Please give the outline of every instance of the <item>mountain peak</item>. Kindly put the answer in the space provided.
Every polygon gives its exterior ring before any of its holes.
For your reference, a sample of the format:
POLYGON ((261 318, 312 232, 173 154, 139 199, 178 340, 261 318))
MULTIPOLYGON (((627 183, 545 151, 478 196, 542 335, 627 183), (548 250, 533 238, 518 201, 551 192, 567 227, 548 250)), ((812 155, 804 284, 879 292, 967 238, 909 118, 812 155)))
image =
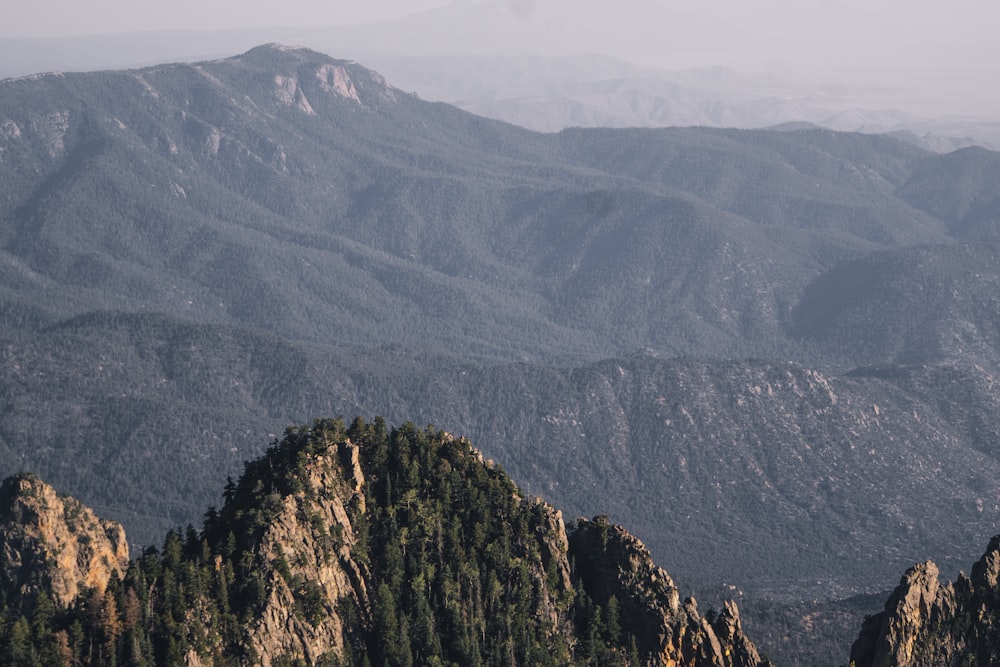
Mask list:
POLYGON ((880 614, 867 618, 851 651, 851 664, 860 667, 891 664, 912 667, 939 665, 995 664, 1000 656, 1000 625, 996 621, 1000 605, 1000 537, 994 536, 981 559, 973 565, 971 579, 961 572, 954 583, 942 584, 939 580, 939 570, 935 563, 928 561, 915 565, 906 572, 880 614))
POLYGON ((28 473, 6 478, 0 487, 0 578, 0 595, 6 595, 8 600, 44 591, 57 603, 66 608, 85 589, 103 591, 112 575, 123 576, 129 557, 124 530, 118 523, 102 520, 76 499, 58 494, 51 486, 28 473))
POLYGON ((288 45, 277 42, 273 42, 269 43, 263 44, 250 50, 251 52, 257 50, 268 50, 282 52, 299 52, 304 51, 312 53, 319 53, 300 45, 288 45))
MULTIPOLYGON (((740 629, 738 613, 730 607, 717 623, 701 617, 692 600, 681 607, 675 585, 639 541, 603 517, 579 523, 569 539, 559 511, 539 500, 525 498, 501 468, 484 459, 467 440, 433 428, 417 429, 411 423, 390 431, 380 419, 369 425, 359 418, 347 429, 341 420, 317 420, 311 427, 293 428, 259 460, 248 462, 239 481, 226 486, 222 511, 208 510, 203 531, 169 532, 161 555, 152 549, 106 586, 107 594, 88 597, 87 604, 69 604, 57 636, 77 622, 85 636, 99 637, 107 654, 120 654, 125 647, 144 646, 148 662, 179 664, 180 654, 163 660, 158 651, 184 645, 186 664, 203 664, 221 656, 246 656, 255 664, 411 664, 418 655, 431 664, 480 664, 482 655, 506 655, 510 664, 700 664, 713 667, 753 667, 763 663, 740 629), (149 641, 134 639, 146 627, 149 641)), ((0 496, 28 507, 5 518, 4 538, 60 519, 43 512, 50 504, 57 513, 80 513, 78 506, 58 505, 52 488, 29 476, 8 480, 0 496)), ((57 571, 67 566, 61 551, 45 553, 57 571)))
POLYGON ((298 45, 292 45, 275 42, 271 42, 256 46, 241 54, 226 60, 251 61, 258 59, 274 59, 279 58, 284 60, 305 61, 315 62, 319 61, 328 62, 338 62, 333 58, 326 54, 298 45))
POLYGON ((385 79, 378 74, 352 61, 340 60, 305 47, 268 43, 253 48, 241 55, 220 62, 251 67, 269 75, 275 88, 272 92, 283 105, 296 108, 308 115, 315 115, 323 106, 322 99, 329 97, 353 102, 363 107, 372 108, 386 102, 396 102, 398 92, 386 83, 385 79))

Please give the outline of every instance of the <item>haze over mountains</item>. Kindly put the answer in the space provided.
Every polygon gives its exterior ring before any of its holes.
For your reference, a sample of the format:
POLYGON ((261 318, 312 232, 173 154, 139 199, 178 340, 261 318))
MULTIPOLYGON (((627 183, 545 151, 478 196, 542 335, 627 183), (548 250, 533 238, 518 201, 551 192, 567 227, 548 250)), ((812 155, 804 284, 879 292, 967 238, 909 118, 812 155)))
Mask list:
POLYGON ((874 87, 795 82, 772 75, 745 73, 721 66, 672 71, 637 66, 604 56, 443 56, 378 58, 377 54, 365 62, 382 72, 393 85, 417 92, 427 99, 447 102, 477 114, 488 116, 540 131, 553 132, 569 127, 646 127, 691 126, 758 128, 805 122, 836 130, 872 133, 898 133, 902 139, 941 153, 971 145, 1000 146, 1000 127, 994 114, 977 117, 972 108, 947 113, 910 98, 903 92, 874 87))
POLYGON ((41 76, 0 82, 0 271, 2 287, 0 471, 31 470, 125 525, 132 539, 148 544, 172 526, 195 521, 214 503, 219 480, 287 426, 323 415, 381 414, 392 422, 430 422, 468 436, 522 485, 573 515, 606 512, 635 531, 680 581, 784 594, 797 601, 887 587, 915 560, 934 557, 947 571, 969 563, 1000 518, 996 376, 1000 371, 996 224, 1000 223, 998 153, 975 147, 940 155, 896 138, 820 129, 576 129, 544 135, 418 98, 388 85, 369 69, 311 51, 270 45, 224 60, 125 71, 41 76))
MULTIPOLYGON (((846 3, 715 3, 710 7, 695 7, 657 0, 631 0, 610 5, 597 1, 458 0, 389 20, 346 26, 343 6, 321 18, 295 4, 265 28, 209 29, 220 9, 204 9, 195 29, 148 28, 87 34, 88 20, 63 37, 0 36, 0 76, 23 76, 39 72, 111 69, 224 57, 267 41, 297 44, 358 61, 381 72, 395 87, 543 132, 574 126, 668 126, 767 127, 787 122, 809 122, 841 131, 895 132, 925 148, 942 152, 974 144, 996 149, 1000 144, 1000 101, 994 89, 996 53, 986 29, 993 8, 986 5, 943 12, 928 6, 917 12, 885 2, 877 6, 846 3), (962 21, 963 12, 978 19, 962 21)), ((246 25, 255 8, 246 6, 222 25, 246 25)), ((42 34, 59 35, 55 26, 42 34)))

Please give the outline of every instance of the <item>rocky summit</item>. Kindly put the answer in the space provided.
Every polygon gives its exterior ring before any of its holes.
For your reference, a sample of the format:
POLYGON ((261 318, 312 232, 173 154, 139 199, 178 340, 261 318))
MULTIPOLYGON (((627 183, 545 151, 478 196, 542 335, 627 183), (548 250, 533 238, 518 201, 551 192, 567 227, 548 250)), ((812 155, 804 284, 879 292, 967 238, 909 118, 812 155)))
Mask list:
POLYGON ((29 475, 10 478, 2 486, 4 558, 0 581, 5 598, 0 655, 8 665, 532 665, 683 665, 711 667, 752 667, 766 663, 743 633, 736 605, 727 604, 720 614, 701 615, 693 598, 683 600, 669 574, 655 565, 643 543, 602 516, 565 525, 560 512, 538 499, 525 498, 503 470, 462 439, 431 427, 388 429, 381 419, 370 425, 357 418, 348 429, 340 420, 318 421, 310 428, 291 429, 260 459, 247 463, 240 479, 226 483, 222 510, 208 509, 202 530, 170 531, 161 550, 150 548, 128 563, 123 530, 29 475))
POLYGON ((92 510, 73 498, 60 495, 49 485, 30 475, 18 475, 5 480, 0 488, 0 594, 0 601, 15 605, 18 597, 45 592, 58 606, 68 607, 87 589, 103 593, 111 576, 121 576, 127 567, 129 555, 124 529, 118 523, 99 519, 92 510))
POLYGON ((901 667, 932 667, 997 664, 1000 659, 1000 624, 997 619, 1000 612, 1000 535, 992 539, 986 552, 974 565, 970 577, 961 572, 954 584, 941 584, 938 567, 930 561, 916 565, 907 571, 880 614, 867 618, 860 634, 851 651, 851 665, 855 667, 878 667, 891 665, 901 667))

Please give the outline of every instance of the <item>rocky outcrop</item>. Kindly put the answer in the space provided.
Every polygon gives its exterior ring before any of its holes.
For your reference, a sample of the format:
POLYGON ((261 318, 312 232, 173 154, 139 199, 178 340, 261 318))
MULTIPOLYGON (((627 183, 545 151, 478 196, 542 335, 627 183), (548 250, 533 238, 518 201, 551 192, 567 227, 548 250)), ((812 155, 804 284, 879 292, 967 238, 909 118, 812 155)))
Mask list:
POLYGON ((569 557, 575 563, 575 574, 582 579, 583 586, 598 604, 606 605, 613 597, 620 608, 621 623, 633 631, 640 654, 651 656, 653 665, 696 665, 700 667, 750 667, 763 664, 755 647, 743 633, 738 610, 733 602, 728 602, 713 622, 700 614, 695 599, 689 597, 681 603, 678 589, 666 571, 656 565, 642 542, 619 526, 610 525, 602 515, 591 521, 579 520, 570 537, 569 557))
POLYGON ((851 666, 856 667, 941 667, 977 664, 998 664, 1000 657, 1000 535, 992 539, 985 554, 973 567, 971 577, 961 573, 953 584, 941 584, 937 566, 930 561, 916 565, 906 572, 880 614, 867 618, 851 652, 851 666))
MULTIPOLYGON (((268 667, 291 664, 483 664, 487 656, 504 655, 504 664, 753 667, 762 663, 752 643, 744 636, 736 606, 728 603, 717 617, 701 615, 693 598, 682 602, 678 588, 638 539, 601 517, 566 528, 560 512, 537 498, 525 498, 502 469, 481 456, 468 441, 428 427, 424 432, 409 425, 390 433, 381 422, 369 426, 358 420, 348 429, 334 419, 290 431, 262 459, 247 463, 239 483, 227 483, 223 510, 208 510, 203 531, 170 532, 161 553, 149 549, 126 569, 125 535, 119 525, 98 520, 91 511, 27 475, 10 479, 2 485, 4 580, 9 601, 33 590, 46 591, 67 610, 55 623, 44 621, 37 648, 0 634, 0 651, 49 651, 85 665, 111 664, 110 659, 203 666, 238 663, 268 667), (79 598, 86 588, 104 595, 79 598)), ((0 627, 31 626, 32 607, 1 620, 0 627)))
POLYGON ((112 574, 123 575, 130 559, 124 530, 120 524, 99 519, 92 510, 73 498, 60 495, 49 485, 30 475, 18 475, 5 480, 0 488, 0 587, 9 600, 25 597, 42 590, 58 605, 66 608, 87 588, 103 593, 112 574))
POLYGON ((363 509, 363 474, 358 463, 357 448, 348 439, 327 454, 316 456, 304 470, 301 492, 284 497, 280 510, 265 533, 258 550, 258 556, 269 593, 265 604, 248 629, 249 644, 263 667, 268 667, 287 656, 301 657, 309 664, 317 664, 324 656, 343 656, 346 640, 344 622, 336 605, 349 601, 359 610, 371 609, 367 585, 371 577, 366 564, 355 558, 352 553, 357 541, 348 506, 353 498, 363 509), (335 453, 347 464, 346 475, 340 474, 332 458, 335 453))

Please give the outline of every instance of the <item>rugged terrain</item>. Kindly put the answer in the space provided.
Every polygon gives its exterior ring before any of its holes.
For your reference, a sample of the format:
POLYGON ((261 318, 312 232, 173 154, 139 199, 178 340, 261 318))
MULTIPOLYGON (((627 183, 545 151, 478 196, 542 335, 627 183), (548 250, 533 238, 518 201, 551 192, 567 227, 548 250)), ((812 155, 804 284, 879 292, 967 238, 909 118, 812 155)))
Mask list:
POLYGON ((908 570, 886 603, 882 613, 866 618, 863 628, 851 651, 851 666, 868 667, 875 665, 897 665, 901 667, 936 667, 981 664, 995 664, 1000 657, 1000 630, 997 626, 997 614, 1000 601, 1000 536, 993 538, 983 556, 973 565, 970 577, 961 572, 953 583, 941 583, 938 566, 931 561, 918 564, 908 570))
POLYGON ((161 553, 151 548, 126 566, 119 551, 95 566, 99 553, 123 539, 120 525, 97 525, 90 510, 34 478, 9 478, 3 485, 4 570, 0 575, 5 622, 0 627, 0 654, 8 665, 111 665, 344 664, 675 665, 750 667, 764 663, 742 631, 737 606, 728 602, 719 614, 702 617, 693 598, 683 600, 671 577, 654 563, 641 542, 603 517, 573 522, 568 533, 560 512, 538 499, 526 499, 498 466, 486 460, 464 439, 408 425, 389 431, 381 420, 369 426, 358 418, 347 430, 340 421, 317 422, 310 428, 292 429, 259 460, 248 462, 240 479, 226 485, 224 507, 207 511, 203 530, 168 534, 161 553), (21 535, 58 534, 58 541, 29 539, 21 535), (80 544, 96 553, 77 557, 80 544))
POLYGON ((103 594, 111 575, 122 576, 130 558, 124 531, 120 524, 98 519, 92 510, 73 498, 59 495, 48 485, 29 474, 7 478, 0 487, 0 552, 3 556, 0 592, 0 606, 17 606, 21 598, 34 596, 43 591, 57 604, 67 608, 87 589, 103 594))
POLYGON ((931 557, 948 570, 974 559, 974 545, 998 531, 997 314, 998 154, 974 147, 939 156, 900 139, 798 127, 749 131, 702 128, 569 130, 543 135, 420 100, 388 85, 371 70, 310 51, 269 45, 229 59, 118 72, 46 75, 0 81, 0 471, 32 471, 125 525, 139 550, 214 504, 216 471, 235 471, 288 425, 326 414, 366 414, 444 424, 469 437, 534 492, 580 516, 603 512, 628 525, 680 576, 707 590, 726 584, 768 603, 835 602, 884 587, 904 567, 931 557))

